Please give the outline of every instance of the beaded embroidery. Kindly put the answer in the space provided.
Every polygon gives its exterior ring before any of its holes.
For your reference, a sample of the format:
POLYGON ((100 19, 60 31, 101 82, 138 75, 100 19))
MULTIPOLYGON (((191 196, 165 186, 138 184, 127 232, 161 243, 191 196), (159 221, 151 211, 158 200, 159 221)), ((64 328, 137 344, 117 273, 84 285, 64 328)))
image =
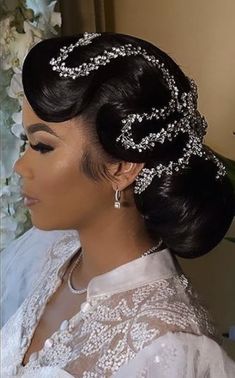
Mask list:
MULTIPOLYGON (((68 321, 64 321, 59 329, 50 337, 50 341, 25 366, 13 367, 24 373, 29 373, 46 366, 55 366, 60 367, 74 376, 79 378, 110 377, 126 362, 134 358, 137 353, 167 331, 181 331, 200 335, 204 334, 216 339, 216 332, 213 325, 210 321, 207 311, 199 303, 197 295, 193 290, 189 281, 183 274, 176 273, 167 279, 159 279, 129 290, 112 294, 105 294, 91 297, 88 305, 85 305, 81 311, 68 321)), ((18 364, 22 359, 30 343, 33 334, 48 300, 61 283, 60 274, 64 271, 60 268, 76 249, 79 245, 72 234, 65 237, 53 246, 50 252, 49 257, 34 293, 25 301, 17 313, 10 320, 8 324, 8 332, 13 327, 22 329, 22 345, 19 357, 14 356, 14 360, 18 364), (22 313, 24 319, 20 324, 22 313)))

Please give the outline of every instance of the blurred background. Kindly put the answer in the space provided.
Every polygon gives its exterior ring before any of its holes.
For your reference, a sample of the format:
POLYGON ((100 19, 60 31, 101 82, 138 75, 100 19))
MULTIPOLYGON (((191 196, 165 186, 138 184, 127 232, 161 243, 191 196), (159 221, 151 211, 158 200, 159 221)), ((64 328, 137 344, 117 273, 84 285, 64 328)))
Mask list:
MULTIPOLYGON (((230 159, 235 160, 235 48, 234 40, 235 30, 235 0, 200 0, 196 1, 188 0, 96 0, 60 0, 57 5, 62 15, 62 34, 64 35, 87 31, 111 31, 133 35, 150 41, 168 53, 180 66, 184 72, 195 80, 198 86, 199 100, 199 109, 208 121, 208 131, 204 142, 217 152, 230 159)), ((224 239, 213 251, 205 256, 192 260, 179 259, 182 266, 203 298, 206 304, 214 316, 217 326, 224 337, 224 347, 235 360, 235 342, 226 337, 235 325, 235 244, 224 239)), ((235 235, 235 221, 229 229, 228 235, 235 235)))

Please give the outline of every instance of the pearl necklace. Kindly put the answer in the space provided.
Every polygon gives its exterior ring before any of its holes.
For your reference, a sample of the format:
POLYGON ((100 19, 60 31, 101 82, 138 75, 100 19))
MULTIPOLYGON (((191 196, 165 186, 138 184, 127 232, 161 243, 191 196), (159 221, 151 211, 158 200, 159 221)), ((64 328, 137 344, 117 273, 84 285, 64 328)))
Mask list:
MULTIPOLYGON (((78 265, 81 259, 82 255, 82 248, 79 249, 80 252, 78 257, 73 267, 72 267, 68 276, 68 281, 67 279, 68 286, 70 290, 73 294, 81 294, 86 292, 88 288, 76 289, 72 286, 71 279, 72 274, 75 269, 78 265)), ((152 247, 143 253, 140 257, 143 257, 152 253, 157 252, 156 249, 162 244, 162 240, 160 240, 160 241, 157 245, 152 247)))

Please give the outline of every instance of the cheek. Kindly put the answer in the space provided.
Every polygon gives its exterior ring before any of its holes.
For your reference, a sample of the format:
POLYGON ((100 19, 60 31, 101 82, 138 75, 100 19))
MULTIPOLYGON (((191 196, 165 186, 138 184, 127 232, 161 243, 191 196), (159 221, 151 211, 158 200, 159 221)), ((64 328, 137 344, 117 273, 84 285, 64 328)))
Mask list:
POLYGON ((87 180, 79 169, 79 162, 67 158, 62 159, 57 156, 56 159, 51 159, 47 166, 40 165, 40 167, 35 174, 36 179, 35 181, 38 191, 39 204, 31 208, 31 216, 32 222, 36 227, 44 229, 60 229, 73 228, 73 225, 77 223, 78 219, 78 214, 82 215, 84 213, 87 200, 86 194, 89 186, 87 180), (82 208, 81 204, 84 204, 84 209, 82 208))
POLYGON ((82 210, 94 206, 102 194, 102 184, 93 181, 82 172, 80 168, 80 160, 68 155, 62 159, 58 157, 50 167, 46 169, 45 174, 42 172, 42 177, 38 181, 40 185, 41 198, 45 205, 53 214, 60 212, 72 214, 82 210))
POLYGON ((76 192, 80 186, 80 182, 83 180, 83 176, 79 169, 79 161, 75 162, 75 161, 64 158, 65 159, 58 159, 46 169, 39 180, 41 188, 42 197, 46 200, 50 200, 53 201, 60 197, 65 197, 69 196, 71 192, 76 192))
POLYGON ((32 223, 39 228, 42 227, 45 229, 72 229, 78 225, 84 225, 103 211, 106 205, 111 202, 108 198, 109 197, 107 185, 100 182, 96 182, 87 177, 80 169, 80 160, 68 155, 62 159, 57 156, 55 160, 42 169, 37 173, 37 180, 39 191, 39 197, 42 203, 32 209, 32 223))

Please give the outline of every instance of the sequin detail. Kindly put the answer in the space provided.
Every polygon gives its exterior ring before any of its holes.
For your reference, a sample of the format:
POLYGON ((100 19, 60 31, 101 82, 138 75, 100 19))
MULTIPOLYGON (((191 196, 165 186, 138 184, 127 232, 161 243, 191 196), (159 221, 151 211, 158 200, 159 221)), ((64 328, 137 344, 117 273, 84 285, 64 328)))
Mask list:
MULTIPOLYGON (((84 378, 90 378, 111 377, 121 366, 135 357, 137 353, 150 344, 160 336, 169 331, 178 332, 178 331, 200 335, 204 334, 216 339, 216 331, 205 308, 200 305, 197 294, 193 290, 190 283, 184 274, 175 274, 167 279, 160 279, 126 291, 94 297, 84 304, 83 309, 71 319, 64 321, 57 331, 50 338, 50 347, 46 346, 38 352, 37 358, 28 362, 25 367, 20 366, 21 372, 26 373, 35 372, 39 368, 49 366, 60 367, 75 377, 84 378)), ((33 294, 23 304, 21 310, 23 314, 22 330, 22 340, 27 340, 20 353, 22 359, 30 343, 33 334, 48 300, 60 284, 60 268, 75 249, 77 243, 69 236, 53 246, 48 260, 44 268, 43 273, 33 294)))

